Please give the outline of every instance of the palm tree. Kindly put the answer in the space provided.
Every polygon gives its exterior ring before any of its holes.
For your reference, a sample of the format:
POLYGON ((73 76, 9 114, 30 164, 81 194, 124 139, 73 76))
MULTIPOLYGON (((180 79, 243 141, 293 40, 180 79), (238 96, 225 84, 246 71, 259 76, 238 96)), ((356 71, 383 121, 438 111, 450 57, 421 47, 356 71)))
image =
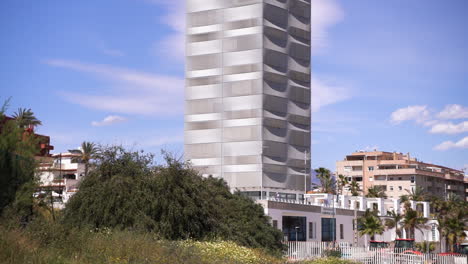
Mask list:
POLYGON ((349 185, 352 196, 359 196, 359 192, 361 191, 359 185, 355 179, 353 179, 349 185))
POLYGON ((31 109, 19 108, 17 112, 14 113, 13 117, 16 121, 19 127, 22 128, 33 127, 33 128, 37 126, 42 125, 41 121, 37 119, 31 109))
POLYGON ((5 100, 1 108, 0 109, 0 118, 3 118, 9 106, 11 99, 11 97, 10 97, 6 100, 5 100))
POLYGON ((395 228, 396 238, 400 238, 401 236, 400 222, 402 221, 403 217, 403 215, 399 214, 393 210, 388 212, 387 211, 387 216, 390 217, 385 220, 385 226, 389 229, 395 228))
POLYGON ((408 210, 411 209, 411 204, 410 199, 408 195, 401 195, 400 198, 400 204, 401 202, 404 206, 406 212, 408 210))
POLYGON ((95 158, 99 152, 99 148, 93 143, 84 141, 81 145, 81 149, 71 150, 68 151, 74 154, 78 154, 81 155, 73 159, 73 163, 74 162, 84 163, 85 167, 85 171, 84 174, 85 178, 87 176, 89 171, 90 161, 95 158))
POLYGON ((420 186, 416 186, 414 189, 410 190, 405 190, 408 192, 408 196, 409 200, 418 201, 425 201, 429 199, 427 192, 420 186))
POLYGON ((359 232, 360 236, 366 235, 370 235, 370 240, 374 240, 376 234, 382 234, 384 231, 384 226, 383 226, 381 221, 377 215, 373 212, 368 209, 367 209, 365 213, 362 217, 358 218, 359 228, 359 232))
POLYGON ((369 188, 368 188, 366 196, 368 198, 387 198, 387 196, 382 188, 378 186, 373 186, 369 188))
POLYGON ((345 176, 341 174, 339 175, 338 176, 338 189, 340 192, 340 194, 343 194, 343 191, 344 187, 348 185, 349 183, 349 182, 346 176, 345 176))
POLYGON ((426 224, 428 220, 427 218, 422 217, 420 212, 417 211, 410 208, 406 210, 403 218, 403 227, 407 232, 408 233, 410 238, 415 238, 415 231, 416 229, 421 231, 423 233, 422 229, 426 228, 426 224))
POLYGON ((331 194, 335 193, 335 181, 331 176, 331 171, 325 168, 321 167, 315 170, 316 174, 317 172, 317 177, 320 181, 322 190, 322 192, 331 194))
POLYGON ((467 222, 468 224, 468 203, 462 200, 457 196, 449 195, 446 200, 443 200, 438 197, 432 197, 431 205, 434 209, 434 214, 439 224, 438 229, 441 235, 445 236, 445 241, 447 246, 451 246, 450 247, 453 252, 453 245, 461 241, 465 238, 464 230, 468 229, 467 222))
POLYGON ((459 243, 461 243, 466 237, 465 231, 467 228, 467 220, 466 213, 461 210, 457 210, 457 212, 456 212, 449 217, 444 223, 445 232, 452 252, 454 251, 454 244, 459 243))

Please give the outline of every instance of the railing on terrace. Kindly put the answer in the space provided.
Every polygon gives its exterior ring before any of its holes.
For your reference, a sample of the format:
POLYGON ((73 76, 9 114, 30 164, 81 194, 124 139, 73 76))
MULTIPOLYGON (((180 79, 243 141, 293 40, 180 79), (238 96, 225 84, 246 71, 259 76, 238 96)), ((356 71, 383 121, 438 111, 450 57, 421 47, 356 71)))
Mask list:
MULTIPOLYGON (((331 205, 333 204, 316 203, 309 201, 305 200, 287 199, 271 197, 264 197, 263 200, 286 203, 294 204, 298 204, 316 206, 330 208, 340 209, 355 210, 347 206, 345 206, 341 204, 335 204, 335 206, 331 205)), ((257 201, 262 200, 262 199, 258 197, 253 199, 257 201)), ((361 210, 358 208, 355 209, 358 211, 364 211, 366 210, 361 210)))
POLYGON ((348 243, 338 242, 334 244, 331 242, 300 242, 290 241, 284 243, 287 247, 286 257, 290 260, 294 261, 299 260, 307 260, 332 256, 354 261, 359 263, 374 264, 468 264, 468 259, 467 255, 455 254, 426 254, 408 249, 379 248, 371 249, 364 247, 353 247, 348 243))

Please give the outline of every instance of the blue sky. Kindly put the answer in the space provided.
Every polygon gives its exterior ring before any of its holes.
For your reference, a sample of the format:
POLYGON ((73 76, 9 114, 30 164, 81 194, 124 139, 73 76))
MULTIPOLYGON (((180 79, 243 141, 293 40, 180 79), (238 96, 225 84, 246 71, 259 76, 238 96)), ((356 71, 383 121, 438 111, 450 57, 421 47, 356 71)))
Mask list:
MULTIPOLYGON (((0 4, 0 32, 3 36, 0 42, 0 101, 12 96, 10 114, 20 107, 32 108, 43 124, 37 131, 51 136, 56 152, 76 147, 84 140, 108 144, 121 144, 157 153, 162 148, 181 154, 183 150, 183 1, 176 0, 29 1, 2 0, 0 4)), ((312 0, 313 80, 313 140, 312 158, 314 167, 323 166, 334 169, 335 161, 356 150, 373 149, 408 152, 424 161, 436 163, 460 169, 468 166, 468 33, 466 13, 468 4, 465 0, 400 0, 384 1, 312 0)))

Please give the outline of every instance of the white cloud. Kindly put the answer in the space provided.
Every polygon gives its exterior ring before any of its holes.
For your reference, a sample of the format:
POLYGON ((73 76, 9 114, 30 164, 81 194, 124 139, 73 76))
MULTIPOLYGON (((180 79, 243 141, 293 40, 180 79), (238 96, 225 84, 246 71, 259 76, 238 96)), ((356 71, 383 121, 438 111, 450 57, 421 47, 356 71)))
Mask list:
POLYGON ((311 103, 312 111, 315 112, 319 111, 324 106, 340 102, 349 99, 351 96, 349 89, 339 85, 330 84, 330 82, 321 80, 313 77, 311 79, 312 99, 311 103))
POLYGON ((94 126, 108 126, 114 124, 125 122, 127 121, 127 118, 121 116, 111 115, 106 117, 101 121, 94 121, 91 123, 93 127, 94 126))
POLYGON ((439 113, 438 116, 441 119, 459 119, 468 118, 468 107, 460 106, 462 105, 453 104, 451 105, 447 105, 444 110, 439 113))
POLYGON ((438 134, 436 133, 445 134, 456 134, 461 133, 468 132, 468 121, 464 121, 464 122, 458 124, 454 124, 451 122, 444 123, 440 123, 433 125, 430 131, 430 133, 438 134))
POLYGON ((446 141, 438 145, 433 149, 437 150, 442 150, 440 151, 447 150, 456 148, 461 149, 467 149, 468 147, 468 136, 456 142, 450 141, 446 141))
POLYGON ((64 60, 46 60, 46 64, 53 66, 91 74, 109 81, 113 83, 113 90, 104 94, 87 94, 68 92, 62 92, 62 95, 69 101, 89 108, 107 111, 116 113, 149 115, 158 116, 163 116, 179 114, 183 114, 183 102, 184 80, 180 78, 137 71, 129 69, 115 67, 107 65, 82 63, 83 62, 64 60))
POLYGON ((311 0, 311 28, 312 52, 315 54, 327 45, 327 30, 332 26, 340 21, 343 17, 343 12, 335 0, 311 0))
POLYGON ((398 109, 391 114, 391 122, 395 124, 397 124, 401 123, 405 121, 414 121, 421 124, 431 124, 430 120, 431 116, 430 112, 427 107, 428 106, 415 105, 414 106, 410 106, 403 108, 398 109))

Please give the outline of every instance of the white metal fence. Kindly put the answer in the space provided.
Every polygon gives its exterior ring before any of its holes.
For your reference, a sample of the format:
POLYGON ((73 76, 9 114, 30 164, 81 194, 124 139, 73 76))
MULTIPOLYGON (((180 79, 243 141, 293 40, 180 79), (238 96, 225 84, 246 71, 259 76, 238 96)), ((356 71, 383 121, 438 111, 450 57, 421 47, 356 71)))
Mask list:
POLYGON ((287 257, 291 260, 302 260, 333 256, 358 262, 368 264, 468 264, 468 259, 467 255, 463 255, 455 254, 451 255, 435 254, 423 254, 414 250, 402 249, 395 250, 392 248, 386 248, 370 249, 363 247, 353 247, 346 243, 336 243, 336 244, 324 242, 294 242, 290 241, 285 243, 288 247, 287 252, 287 257))

